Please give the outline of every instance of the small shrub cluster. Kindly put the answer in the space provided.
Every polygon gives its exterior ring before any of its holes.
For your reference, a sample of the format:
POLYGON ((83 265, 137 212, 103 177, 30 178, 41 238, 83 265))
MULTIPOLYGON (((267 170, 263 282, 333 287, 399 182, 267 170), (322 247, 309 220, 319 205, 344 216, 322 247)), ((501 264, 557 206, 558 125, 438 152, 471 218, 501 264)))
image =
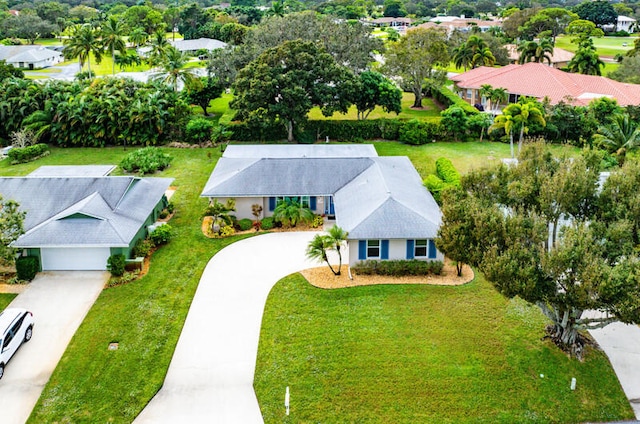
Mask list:
POLYGON ((220 229, 220 237, 227 237, 235 234, 236 231, 235 231, 234 227, 229 225, 230 226, 225 226, 220 229))
POLYGON ((22 257, 22 256, 17 259, 15 263, 17 274, 17 279, 21 281, 30 281, 34 279, 39 269, 39 261, 38 257, 30 256, 22 257))
POLYGON ((165 209, 164 209, 158 214, 159 219, 164 219, 168 217, 169 216, 169 212, 165 209))
POLYGON ((125 273, 126 259, 123 254, 116 254, 112 255, 108 258, 107 265, 107 269, 111 272, 112 276, 116 277, 120 277, 125 273))
POLYGON ((315 215, 310 225, 313 228, 319 228, 323 226, 324 224, 324 217, 320 215, 315 215))
POLYGON ((132 252, 133 257, 147 257, 154 246, 151 240, 147 238, 143 239, 139 239, 133 247, 132 252))
POLYGON ((155 246, 159 246, 165 244, 169 242, 173 235, 173 230, 171 226, 167 224, 165 224, 157 227, 150 233, 149 238, 154 245, 155 246))
POLYGON ((139 271, 134 271, 130 272, 124 272, 121 276, 117 277, 111 277, 108 281, 106 287, 110 288, 126 284, 136 280, 140 275, 139 271))
POLYGON ((362 261, 355 265, 352 269, 357 275, 378 275, 398 277, 405 276, 441 275, 443 267, 443 261, 400 260, 386 260, 382 261, 368 260, 362 261))
POLYGON ((275 223, 273 218, 271 217, 266 217, 262 219, 261 224, 261 228, 264 230, 270 230, 274 228, 275 223))
POLYGON ((128 172, 137 172, 141 175, 152 173, 164 169, 169 166, 172 159, 172 157, 162 152, 159 148, 153 147, 146 147, 132 152, 125 157, 120 164, 121 167, 128 172))
POLYGON ((253 226, 253 222, 251 219, 245 218, 246 219, 241 219, 237 221, 237 225, 240 231, 245 231, 250 230, 253 226))
POLYGON ((12 149, 8 152, 8 156, 10 159, 12 164, 16 164, 28 162, 38 158, 45 155, 49 154, 49 148, 47 144, 42 143, 34 145, 21 148, 16 147, 12 149))
POLYGON ((435 141, 436 138, 442 135, 442 129, 440 123, 436 124, 429 122, 416 119, 412 119, 404 124, 400 129, 399 134, 399 141, 406 144, 417 145, 421 145, 435 141))
POLYGON ((440 204, 442 191, 449 187, 453 186, 460 187, 460 175, 448 158, 439 158, 436 162, 436 175, 430 174, 424 181, 424 185, 432 194, 435 200, 440 204))
POLYGON ((198 117, 189 121, 186 126, 186 131, 187 141, 191 143, 197 143, 197 144, 209 141, 211 141, 215 123, 208 119, 202 117, 198 117))

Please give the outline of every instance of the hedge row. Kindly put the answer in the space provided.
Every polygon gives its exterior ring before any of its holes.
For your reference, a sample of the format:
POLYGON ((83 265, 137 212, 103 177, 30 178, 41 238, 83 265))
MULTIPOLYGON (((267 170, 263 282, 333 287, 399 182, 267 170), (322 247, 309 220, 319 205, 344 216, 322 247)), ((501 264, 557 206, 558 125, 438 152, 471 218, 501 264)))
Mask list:
POLYGON ((452 91, 446 87, 442 87, 438 89, 434 88, 430 91, 433 98, 444 105, 445 109, 451 106, 457 106, 461 108, 469 115, 474 115, 480 113, 474 106, 469 104, 459 96, 452 91))
POLYGON ((399 277, 402 276, 423 276, 431 274, 436 275, 440 275, 443 268, 443 261, 400 260, 388 260, 380 261, 368 260, 360 262, 351 268, 357 275, 379 275, 399 277))
POLYGON ((33 280, 39 270, 39 261, 38 257, 32 256, 22 256, 17 259, 15 263, 17 274, 17 279, 21 281, 29 281, 33 280))
POLYGON ((47 144, 40 143, 42 144, 38 144, 21 148, 15 147, 8 151, 8 156, 13 164, 28 162, 41 156, 49 152, 49 148, 47 144))
POLYGON ((453 185, 460 186, 460 175, 453 165, 449 159, 443 157, 436 160, 436 171, 437 175, 444 183, 453 185))

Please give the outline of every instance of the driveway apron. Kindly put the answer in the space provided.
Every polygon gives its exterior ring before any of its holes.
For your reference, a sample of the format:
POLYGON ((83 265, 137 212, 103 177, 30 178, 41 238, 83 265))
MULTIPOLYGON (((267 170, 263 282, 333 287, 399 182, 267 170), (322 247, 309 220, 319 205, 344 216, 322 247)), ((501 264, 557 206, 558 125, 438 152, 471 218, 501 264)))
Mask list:
POLYGON ((640 420, 640 327, 636 325, 629 325, 618 322, 614 322, 601 329, 591 330, 590 333, 608 357, 619 380, 621 385, 635 412, 636 419, 640 420))
POLYGON ((31 341, 22 345, 5 369, 5 373, 0 383, 0 421, 4 424, 21 424, 26 421, 72 337, 103 288, 109 274, 105 272, 95 271, 74 271, 72 272, 47 272, 39 273, 23 292, 15 298, 9 307, 24 308, 33 313, 35 324, 31 341))
POLYGON ((254 375, 263 311, 269 291, 278 280, 296 271, 320 265, 305 258, 305 248, 316 232, 289 232, 268 234, 239 241, 223 249, 211 259, 204 271, 188 314, 162 388, 137 418, 136 423, 263 423, 262 417, 253 386, 254 375))

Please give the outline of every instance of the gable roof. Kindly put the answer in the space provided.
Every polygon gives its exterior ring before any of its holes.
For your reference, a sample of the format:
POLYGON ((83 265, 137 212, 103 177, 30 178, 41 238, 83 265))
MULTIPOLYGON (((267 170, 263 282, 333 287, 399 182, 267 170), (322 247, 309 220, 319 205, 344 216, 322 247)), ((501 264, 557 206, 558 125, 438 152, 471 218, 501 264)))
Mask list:
POLYGON ((40 45, 31 45, 9 46, 0 45, 0 60, 4 60, 8 63, 27 62, 37 62, 51 58, 58 58, 62 56, 62 54, 47 48, 40 45))
POLYGON ((333 195, 335 200, 336 223, 349 232, 349 239, 384 238, 431 238, 436 236, 441 220, 441 213, 434 199, 423 185, 419 175, 407 157, 378 157, 373 146, 334 146, 342 149, 332 149, 325 145, 289 146, 239 146, 229 146, 215 168, 201 195, 205 197, 258 197, 310 195, 314 196, 333 195), (280 151, 285 158, 273 157, 280 151), (303 152, 311 157, 297 157, 303 152), (359 152, 371 155, 364 157, 358 156, 359 152), (260 157, 261 152, 270 157, 260 157))
POLYGON ((25 233, 14 243, 14 247, 37 247, 84 246, 127 247, 161 199, 172 180, 163 178, 113 177, 2 177, 0 181, 0 193, 4 199, 11 199, 20 203, 20 209, 27 212, 24 223, 25 233))
POLYGON ((170 43, 178 50, 183 52, 186 51, 196 51, 202 49, 210 51, 217 49, 223 48, 227 46, 227 44, 219 40, 207 38, 198 38, 200 39, 182 40, 177 40, 170 43))
POLYGON ((568 73, 539 63, 531 62, 522 65, 512 64, 501 68, 479 67, 450 78, 459 88, 478 89, 484 84, 507 89, 509 93, 534 97, 541 99, 547 96, 552 104, 556 104, 563 100, 569 99, 571 104, 586 105, 594 98, 601 97, 608 97, 616 99, 621 106, 634 105, 640 105, 640 85, 622 83, 603 77, 568 73))
POLYGON ((54 166, 41 166, 27 176, 34 177, 99 177, 108 175, 117 167, 113 165, 56 165, 54 166))

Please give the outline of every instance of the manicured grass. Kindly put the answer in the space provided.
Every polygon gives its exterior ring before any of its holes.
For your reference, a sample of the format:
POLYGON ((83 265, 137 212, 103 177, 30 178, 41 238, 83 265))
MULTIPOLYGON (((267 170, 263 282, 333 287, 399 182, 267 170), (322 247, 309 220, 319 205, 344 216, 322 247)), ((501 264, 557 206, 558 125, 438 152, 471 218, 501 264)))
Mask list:
POLYGON ((0 311, 4 310, 9 304, 17 295, 16 294, 4 293, 0 293, 0 311))
POLYGON ((233 95, 228 93, 223 93, 221 97, 217 98, 212 101, 211 102, 207 112, 214 114, 218 117, 220 123, 228 124, 233 118, 236 112, 229 108, 229 104, 233 98, 233 95))
POLYGON ((604 67, 602 69, 602 74, 603 76, 607 76, 612 72, 618 69, 620 65, 621 64, 617 63, 606 62, 604 67))
MULTIPOLYGON (((440 115, 440 110, 429 97, 422 100, 423 109, 411 109, 414 101, 414 95, 410 93, 403 93, 402 106, 402 111, 398 116, 394 113, 385 113, 380 107, 376 107, 368 117, 368 119, 391 118, 410 119, 414 118, 421 119, 439 119, 440 115)), ((313 108, 308 115, 309 119, 316 120, 324 120, 328 119, 337 120, 357 120, 357 110, 355 106, 351 106, 347 114, 336 113, 329 117, 324 117, 319 108, 313 108)))
MULTIPOLYGON (((595 38, 592 39, 599 55, 612 57, 619 53, 623 54, 634 47, 634 41, 638 37, 609 37, 595 38), (626 43, 626 47, 622 45, 626 43)), ((571 36, 561 36, 556 38, 555 46, 572 52, 577 51, 577 45, 571 42, 571 36)))
POLYGON ((265 307, 254 384, 265 423, 331 422, 449 423, 581 422, 631 419, 634 415, 603 352, 590 350, 584 363, 570 359, 547 340, 542 340, 545 321, 538 309, 517 300, 510 301, 501 296, 479 275, 473 283, 458 287, 410 285, 371 286, 336 290, 324 290, 313 287, 298 273, 282 280, 272 289, 265 307), (283 403, 286 385, 291 389, 291 415, 286 417, 283 403), (577 379, 577 390, 569 388, 572 376, 577 379))
MULTIPOLYGON (((30 418, 31 423, 52 422, 131 422, 160 388, 164 378, 192 298, 205 265, 218 250, 238 239, 211 240, 204 237, 200 231, 201 215, 207 201, 198 197, 220 153, 218 149, 166 149, 174 158, 170 168, 157 176, 174 177, 177 191, 172 200, 176 207, 176 214, 170 223, 177 233, 173 240, 154 254, 149 274, 133 283, 103 291, 74 337, 44 391, 30 418), (121 343, 118 351, 107 351, 107 345, 114 341, 121 343)), ((43 164, 116 164, 133 148, 120 148, 98 149, 53 149, 52 154, 33 163, 11 166, 5 161, 0 162, 0 175, 23 175, 43 164)))

